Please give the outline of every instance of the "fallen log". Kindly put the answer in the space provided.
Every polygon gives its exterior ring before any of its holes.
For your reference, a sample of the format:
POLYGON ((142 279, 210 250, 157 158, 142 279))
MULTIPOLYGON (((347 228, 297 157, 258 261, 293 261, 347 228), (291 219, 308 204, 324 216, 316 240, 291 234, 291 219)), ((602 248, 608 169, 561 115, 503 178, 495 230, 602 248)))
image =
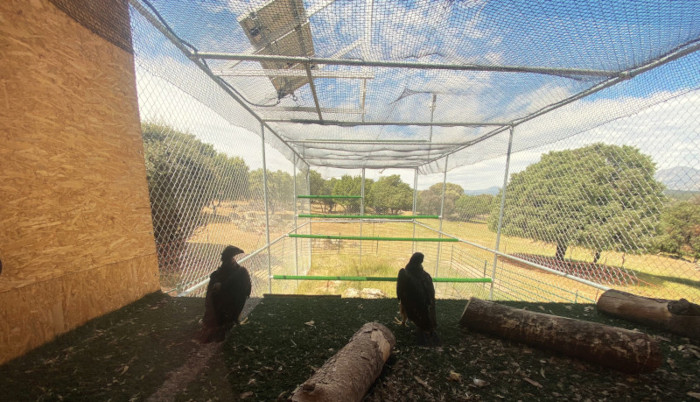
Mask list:
POLYGON ((700 305, 694 304, 682 299, 676 301, 659 299, 653 299, 615 290, 608 290, 601 295, 597 303, 597 309, 602 312, 616 317, 668 331, 675 334, 691 338, 700 339, 700 305))
POLYGON ((522 342, 540 348, 554 351, 629 373, 639 373, 650 372, 661 366, 662 356, 658 343, 646 334, 601 324, 512 308, 472 297, 466 306, 460 321, 460 325, 476 331, 488 333, 505 339, 522 342))
POLYGON ((361 401, 370 387, 381 373, 384 364, 389 357, 396 341, 394 336, 390 330, 381 324, 374 322, 365 324, 353 336, 347 345, 342 348, 295 391, 290 400, 297 402, 318 401, 361 401))

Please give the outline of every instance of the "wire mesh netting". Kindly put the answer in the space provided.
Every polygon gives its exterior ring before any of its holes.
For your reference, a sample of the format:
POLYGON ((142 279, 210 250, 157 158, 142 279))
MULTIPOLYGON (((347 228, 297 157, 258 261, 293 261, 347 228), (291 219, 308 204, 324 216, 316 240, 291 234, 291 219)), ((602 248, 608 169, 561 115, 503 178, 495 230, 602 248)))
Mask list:
POLYGON ((396 274, 415 250, 426 254, 424 267, 435 276, 491 278, 493 283, 437 283, 440 297, 478 296, 518 300, 593 301, 602 290, 612 287, 654 297, 700 299, 700 151, 700 4, 694 1, 492 2, 367 2, 282 0, 220 3, 131 0, 131 21, 153 220, 164 289, 196 292, 219 263, 219 254, 226 244, 235 244, 250 254, 241 258, 255 274, 255 292, 355 293, 371 287, 391 297, 391 285, 271 279, 272 275, 396 274), (390 237, 454 239, 458 242, 392 241, 390 237), (289 234, 340 236, 332 239, 289 238, 289 234), (298 195, 356 196, 360 198, 308 199, 298 195), (342 238, 350 236, 378 238, 370 240, 342 238), (413 214, 437 216, 416 219, 413 214))

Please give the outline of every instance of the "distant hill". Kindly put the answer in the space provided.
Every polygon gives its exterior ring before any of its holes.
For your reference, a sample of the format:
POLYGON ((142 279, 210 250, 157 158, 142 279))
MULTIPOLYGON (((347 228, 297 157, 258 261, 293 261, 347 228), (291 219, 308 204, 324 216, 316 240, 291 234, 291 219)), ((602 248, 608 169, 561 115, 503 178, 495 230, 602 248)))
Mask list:
POLYGON ((700 170, 690 167, 681 166, 660 170, 655 174, 656 179, 664 184, 668 190, 683 191, 700 191, 700 170))
POLYGON ((501 187, 495 186, 485 189, 475 190, 465 190, 464 193, 466 195, 479 195, 484 194, 497 195, 501 187))

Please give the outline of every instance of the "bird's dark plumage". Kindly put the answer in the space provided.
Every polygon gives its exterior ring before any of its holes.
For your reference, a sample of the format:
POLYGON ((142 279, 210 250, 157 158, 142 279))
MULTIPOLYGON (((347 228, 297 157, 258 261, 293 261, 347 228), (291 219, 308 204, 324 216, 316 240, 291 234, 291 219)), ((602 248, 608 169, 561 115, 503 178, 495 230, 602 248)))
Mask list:
POLYGON ((251 282, 249 274, 246 268, 239 265, 234 257, 244 251, 234 246, 227 246, 222 253, 222 265, 210 275, 205 302, 205 312, 203 322, 204 326, 201 336, 201 342, 223 341, 228 330, 237 323, 246 301, 251 292, 251 282))
POLYGON ((426 344, 435 344, 439 343, 436 331, 437 327, 435 305, 435 292, 431 276, 423 270, 422 264, 424 257, 423 253, 418 252, 413 254, 405 268, 399 271, 397 282, 397 296, 400 302, 400 307, 403 325, 408 317, 419 328, 418 339, 419 343, 426 344))

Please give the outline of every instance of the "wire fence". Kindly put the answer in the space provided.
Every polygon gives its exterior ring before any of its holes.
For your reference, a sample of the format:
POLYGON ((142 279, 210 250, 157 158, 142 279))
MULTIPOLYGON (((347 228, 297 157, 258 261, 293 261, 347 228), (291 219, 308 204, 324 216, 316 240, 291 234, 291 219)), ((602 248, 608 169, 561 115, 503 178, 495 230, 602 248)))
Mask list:
MULTIPOLYGON (((264 61, 205 60, 194 56, 196 48, 209 43, 189 17, 212 22, 213 6, 181 10, 169 3, 132 1, 131 19, 138 92, 153 223, 163 290, 178 294, 201 295, 209 274, 220 264, 220 252, 230 243, 246 250, 239 260, 252 272, 254 294, 295 292, 394 296, 392 284, 328 281, 324 283, 272 280, 271 275, 343 275, 392 276, 405 265, 413 251, 425 253, 424 269, 435 277, 488 277, 493 283, 435 283, 439 298, 483 298, 578 303, 592 303, 607 286, 655 298, 700 300, 700 79, 700 53, 688 49, 696 25, 680 18, 688 13, 672 10, 683 30, 669 60, 646 58, 643 63, 604 60, 606 68, 634 69, 635 76, 615 77, 537 75, 537 80, 493 79, 492 72, 426 71, 418 66, 365 65, 360 68, 326 65, 311 72, 296 64, 296 80, 217 74, 223 70, 256 75, 264 61), (472 96, 468 84, 489 76, 492 87, 479 87, 490 110, 474 106, 465 117, 451 106, 472 96), (292 130, 280 117, 314 118, 323 112, 359 125, 295 126, 292 130), (335 87, 340 94, 367 90, 367 110, 358 112, 327 94, 335 87), (426 118, 414 127, 383 127, 385 120, 409 123, 413 113, 426 118), (460 240, 454 243, 434 241, 390 241, 392 237, 460 240), (345 200, 298 198, 305 195, 356 196, 345 200), (309 84, 311 73, 323 75, 316 95, 309 84), (340 236, 326 239, 291 238, 289 234, 340 236), (460 116, 483 124, 450 126, 460 116), (356 79, 360 79, 345 87, 340 78, 356 79), (377 83, 398 83, 390 90, 377 83), (416 213, 438 218, 415 218, 416 213), (376 240, 348 239, 349 235, 376 240), (508 124, 496 124, 505 115, 508 124), (638 71, 637 63, 650 68, 638 71)), ((249 6, 236 6, 218 16, 249 30, 266 21, 254 19, 249 6), (226 12, 241 12, 236 21, 226 12)), ((336 20, 337 2, 317 10, 308 35, 320 35, 314 24, 336 20)), ((396 22, 389 6, 377 6, 382 29, 396 22)), ((243 30, 231 29, 233 47, 249 39, 243 30)), ((329 41, 315 51, 327 58, 337 53, 329 41)), ((453 11, 453 18, 470 18, 472 10, 453 11)), ((369 54, 386 57, 390 50, 374 47, 369 54)), ((483 15, 499 23, 499 13, 490 14, 488 6, 483 15)), ((346 60, 357 60, 357 51, 350 49, 346 60)), ((597 14, 587 6, 576 12, 597 14)), ((518 53, 507 53, 515 65, 518 53)))

